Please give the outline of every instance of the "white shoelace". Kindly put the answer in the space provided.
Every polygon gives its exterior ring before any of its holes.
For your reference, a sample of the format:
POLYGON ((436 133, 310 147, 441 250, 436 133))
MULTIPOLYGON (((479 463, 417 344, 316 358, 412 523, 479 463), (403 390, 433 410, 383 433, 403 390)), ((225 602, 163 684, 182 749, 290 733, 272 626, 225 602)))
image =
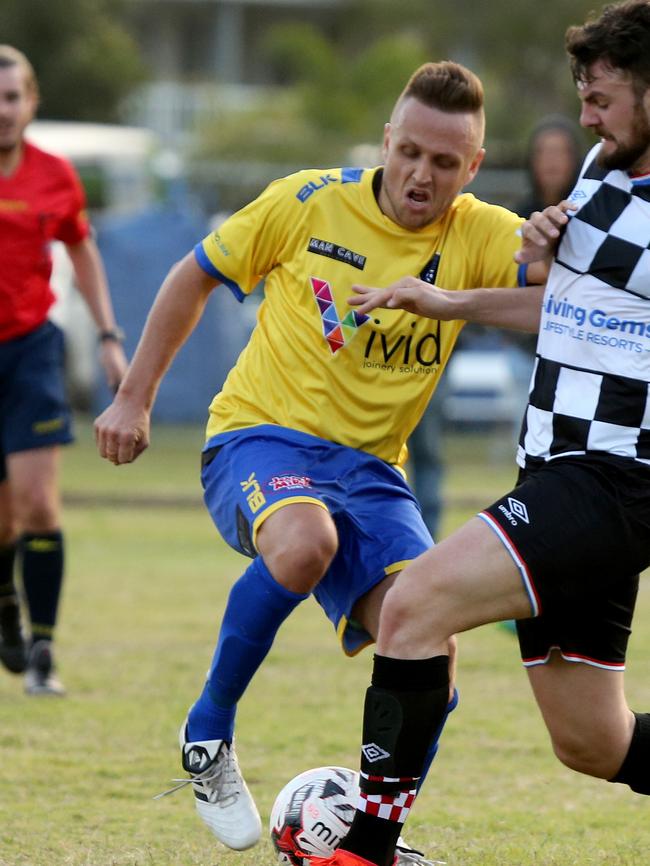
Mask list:
POLYGON ((236 801, 240 794, 239 785, 239 775, 229 752, 201 773, 193 774, 187 778, 170 780, 175 783, 174 787, 155 795, 152 799, 156 800, 173 793, 195 782, 205 784, 211 791, 216 793, 220 805, 226 806, 236 801), (229 793, 223 793, 228 786, 232 789, 229 793))

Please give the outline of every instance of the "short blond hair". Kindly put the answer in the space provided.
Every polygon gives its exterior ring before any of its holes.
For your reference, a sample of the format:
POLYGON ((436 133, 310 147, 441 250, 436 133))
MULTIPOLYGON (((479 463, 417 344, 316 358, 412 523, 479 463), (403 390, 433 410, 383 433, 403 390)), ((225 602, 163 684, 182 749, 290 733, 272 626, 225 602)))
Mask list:
POLYGON ((39 90, 37 78, 34 69, 32 65, 24 53, 10 45, 4 44, 0 44, 0 69, 17 66, 23 70, 25 83, 27 90, 38 99, 39 95, 39 90))

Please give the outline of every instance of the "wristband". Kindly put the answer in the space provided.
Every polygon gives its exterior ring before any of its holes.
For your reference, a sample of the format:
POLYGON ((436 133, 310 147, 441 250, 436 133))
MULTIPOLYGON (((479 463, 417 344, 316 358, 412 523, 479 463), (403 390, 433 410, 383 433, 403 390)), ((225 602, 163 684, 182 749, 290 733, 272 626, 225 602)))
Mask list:
POLYGON ((103 343, 109 341, 123 343, 125 338, 125 333, 118 325, 113 328, 99 331, 97 338, 99 343, 103 343))

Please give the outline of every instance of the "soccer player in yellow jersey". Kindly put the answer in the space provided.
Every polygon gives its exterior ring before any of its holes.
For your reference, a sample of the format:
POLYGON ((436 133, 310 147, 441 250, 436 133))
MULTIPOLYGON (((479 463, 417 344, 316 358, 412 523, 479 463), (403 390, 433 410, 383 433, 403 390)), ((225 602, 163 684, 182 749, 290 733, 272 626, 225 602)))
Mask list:
MULTIPOLYGON (((238 767, 232 740, 236 705, 267 653, 280 626, 297 604, 313 593, 338 632, 345 652, 352 655, 375 638, 382 599, 402 567, 433 544, 403 473, 407 439, 424 411, 464 321, 434 321, 400 310, 375 310, 371 317, 357 313, 347 303, 353 284, 384 285, 407 274, 453 290, 520 285, 528 281, 513 259, 520 246, 520 217, 460 192, 476 175, 483 158, 483 86, 474 74, 454 62, 429 63, 416 70, 399 97, 383 136, 384 167, 303 171, 277 181, 205 239, 172 270, 161 287, 131 365, 112 406, 95 421, 99 453, 117 465, 134 460, 148 445, 151 408, 162 376, 201 315, 208 296, 217 284, 225 284, 241 301, 264 278, 265 296, 252 337, 210 407, 202 474, 206 505, 221 534, 234 548, 253 558, 250 566, 232 588, 207 681, 180 732, 183 767, 189 772, 200 816, 222 842, 240 851, 258 842, 262 823, 238 767)), ((501 311, 491 324, 512 324, 501 311)), ((431 738, 430 758, 435 753, 439 731, 431 738)), ((531 292, 531 304, 539 307, 539 296, 531 292)))

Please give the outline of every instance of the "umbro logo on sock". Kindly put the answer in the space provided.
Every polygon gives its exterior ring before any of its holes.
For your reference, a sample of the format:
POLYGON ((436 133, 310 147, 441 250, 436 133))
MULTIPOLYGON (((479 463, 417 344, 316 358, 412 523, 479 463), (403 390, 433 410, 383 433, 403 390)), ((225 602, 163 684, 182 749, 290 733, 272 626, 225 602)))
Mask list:
POLYGON ((363 745, 361 750, 366 759, 371 763, 390 757, 390 754, 375 743, 371 743, 363 745))

